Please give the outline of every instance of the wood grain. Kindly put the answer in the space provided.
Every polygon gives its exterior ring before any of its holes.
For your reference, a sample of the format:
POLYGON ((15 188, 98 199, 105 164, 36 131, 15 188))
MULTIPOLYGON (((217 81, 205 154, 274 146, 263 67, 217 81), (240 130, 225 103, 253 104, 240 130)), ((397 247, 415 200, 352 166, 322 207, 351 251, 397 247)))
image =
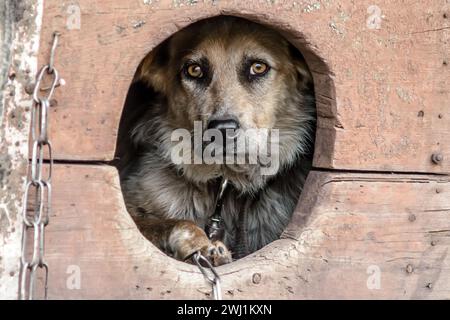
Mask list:
POLYGON ((388 171, 450 173, 450 56, 450 24, 444 13, 450 16, 450 3, 438 0, 428 1, 425 7, 421 2, 408 3, 384 0, 376 2, 381 11, 380 29, 370 29, 368 25, 370 1, 309 2, 293 1, 276 2, 266 1, 204 1, 123 1, 113 0, 97 1, 81 0, 77 2, 81 11, 81 29, 68 29, 67 23, 70 16, 69 3, 49 0, 45 4, 40 63, 47 62, 51 35, 54 30, 62 31, 61 45, 55 61, 67 85, 56 92, 57 106, 52 109, 52 134, 56 158, 70 160, 111 160, 114 156, 118 125, 127 90, 138 63, 153 47, 181 28, 199 19, 221 14, 237 15, 277 27, 303 51, 314 75, 318 112, 318 126, 315 159, 315 167, 345 169, 388 171), (433 164, 430 157, 434 153, 441 153, 445 159, 439 164, 433 164))
MULTIPOLYGON (((225 299, 326 299, 345 298, 372 299, 448 298, 450 294, 450 259, 448 252, 450 241, 450 178, 433 175, 367 174, 312 172, 292 220, 283 237, 248 257, 219 268, 225 299), (380 289, 369 289, 367 284, 373 265, 380 269, 380 289)), ((168 258, 141 236, 125 209, 115 168, 107 166, 81 165, 56 165, 54 176, 54 209, 46 233, 46 255, 50 268, 49 298, 57 299, 210 299, 210 288, 196 267, 168 258), (80 289, 70 289, 74 268, 79 268, 81 278, 80 289)))

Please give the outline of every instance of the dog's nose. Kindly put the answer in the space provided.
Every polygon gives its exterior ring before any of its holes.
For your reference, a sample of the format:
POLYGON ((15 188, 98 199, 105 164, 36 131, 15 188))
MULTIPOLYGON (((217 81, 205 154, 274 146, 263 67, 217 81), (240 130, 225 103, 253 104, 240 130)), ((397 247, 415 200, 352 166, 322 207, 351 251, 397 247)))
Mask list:
POLYGON ((207 124, 207 129, 215 129, 220 131, 222 138, 223 148, 223 152, 226 153, 230 152, 234 153, 236 147, 233 142, 237 140, 237 130, 239 129, 240 125, 237 119, 233 117, 224 117, 222 118, 214 118, 209 120, 207 124))
POLYGON ((237 119, 231 117, 229 118, 224 118, 209 120, 207 125, 207 129, 217 129, 221 131, 224 137, 227 132, 227 130, 228 130, 232 131, 230 133, 234 132, 235 130, 239 129, 240 125, 237 119))

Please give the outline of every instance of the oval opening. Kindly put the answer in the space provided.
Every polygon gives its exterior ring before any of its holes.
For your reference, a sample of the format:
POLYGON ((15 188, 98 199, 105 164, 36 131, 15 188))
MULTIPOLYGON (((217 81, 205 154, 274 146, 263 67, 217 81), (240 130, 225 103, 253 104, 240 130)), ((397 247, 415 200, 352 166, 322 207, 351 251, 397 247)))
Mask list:
POLYGON ((143 219, 150 214, 158 218, 195 220, 202 230, 210 221, 220 184, 220 176, 215 176, 204 168, 194 169, 186 173, 186 166, 175 164, 169 156, 172 150, 166 142, 175 130, 182 129, 191 133, 195 128, 189 124, 197 119, 205 130, 213 121, 237 122, 239 128, 251 129, 264 127, 261 123, 270 124, 271 129, 282 123, 279 144, 282 155, 280 168, 274 176, 254 182, 255 186, 251 191, 238 184, 251 183, 252 174, 244 183, 229 178, 231 190, 224 200, 224 206, 245 208, 252 213, 240 220, 242 210, 234 208, 231 221, 222 221, 226 228, 234 229, 234 233, 227 231, 224 241, 236 260, 252 253, 278 239, 286 228, 301 230, 305 216, 290 223, 312 162, 317 166, 329 161, 332 150, 333 132, 320 122, 334 117, 333 101, 334 91, 329 71, 324 62, 305 45, 306 41, 289 30, 281 30, 242 18, 227 16, 217 16, 196 22, 177 32, 153 49, 142 61, 128 92, 120 123, 115 164, 120 173, 125 202, 131 215, 144 236, 170 256, 181 257, 170 250, 171 242, 190 236, 181 232, 171 237, 173 220, 147 224, 143 219), (227 26, 228 21, 239 24, 239 28, 227 26), (214 29, 216 23, 221 24, 221 33, 214 29), (290 162, 285 159, 294 154, 295 159, 290 162), (293 134, 288 140, 286 132, 293 134), (184 210, 188 213, 176 215, 184 210), (224 86, 214 85, 223 82, 224 86))

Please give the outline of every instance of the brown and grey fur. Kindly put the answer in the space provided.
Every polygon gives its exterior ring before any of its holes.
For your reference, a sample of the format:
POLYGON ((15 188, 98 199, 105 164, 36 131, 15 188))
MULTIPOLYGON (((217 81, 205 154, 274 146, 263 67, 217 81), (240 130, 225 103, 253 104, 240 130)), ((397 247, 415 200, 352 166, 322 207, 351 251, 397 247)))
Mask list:
POLYGON ((125 134, 129 139, 127 152, 122 153, 121 182, 127 207, 143 234, 161 249, 183 261, 199 249, 217 265, 231 261, 230 253, 225 246, 233 252, 234 259, 255 251, 279 237, 289 221, 294 209, 310 166, 314 131, 315 108, 311 75, 301 54, 275 31, 243 19, 232 17, 218 17, 197 22, 177 33, 155 49, 143 60, 136 74, 136 83, 152 92, 152 100, 146 102, 145 109, 125 134), (230 115, 238 118, 242 128, 275 128, 280 130, 280 168, 274 176, 261 176, 259 165, 175 165, 171 160, 171 132, 179 127, 192 131, 194 121, 201 120, 205 128, 210 117, 230 115), (224 244, 210 242, 203 230, 208 218, 213 213, 218 182, 221 177, 229 178, 232 188, 225 196, 222 216, 225 223, 224 244), (201 84, 185 78, 180 70, 188 59, 208 64, 208 78, 201 84), (271 68, 264 78, 250 81, 245 75, 247 62, 253 59, 266 61, 271 68))

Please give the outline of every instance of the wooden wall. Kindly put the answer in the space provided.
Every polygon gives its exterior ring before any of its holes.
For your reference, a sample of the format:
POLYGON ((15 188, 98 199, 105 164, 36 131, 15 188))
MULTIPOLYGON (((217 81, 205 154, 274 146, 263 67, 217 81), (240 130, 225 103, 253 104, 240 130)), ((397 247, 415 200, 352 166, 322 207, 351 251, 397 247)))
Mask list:
MULTIPOLYGON (((68 21, 75 11, 59 1, 47 0, 45 5, 41 47, 41 63, 47 59, 52 31, 58 30, 63 33, 56 63, 66 84, 57 91, 51 115, 51 134, 57 159, 68 161, 108 161, 113 159, 119 121, 127 90, 138 63, 153 47, 181 28, 199 19, 221 14, 237 15, 278 28, 304 53, 314 75, 318 112, 318 127, 314 165, 292 221, 282 238, 248 257, 220 268, 225 298, 448 298, 450 294, 449 256, 450 173, 450 60, 449 23, 450 7, 447 1, 431 0, 426 3, 381 0, 376 3, 381 12, 373 9, 371 1, 186 1, 107 0, 97 1, 79 0, 76 4, 81 11, 80 29, 69 27, 68 21), (432 154, 440 154, 444 160, 437 163, 431 161, 432 154)), ((196 268, 166 257, 140 235, 125 210, 116 170, 105 165, 58 164, 54 174, 54 212, 47 230, 47 258, 51 267, 50 298, 209 298, 210 288, 196 268), (79 270, 81 277, 79 290, 69 283, 79 270)))
POLYGON ((289 39, 304 52, 314 75, 319 113, 315 165, 328 168, 362 170, 450 173, 449 122, 450 79, 449 34, 448 2, 440 0, 428 1, 426 6, 418 2, 406 4, 401 1, 378 1, 380 12, 379 29, 369 29, 371 1, 318 1, 313 3, 298 1, 216 1, 119 1, 115 0, 95 1, 82 0, 77 2, 81 14, 80 29, 66 29, 71 17, 69 6, 57 1, 46 1, 41 46, 41 61, 46 61, 52 31, 63 30, 57 63, 68 86, 56 93, 57 107, 53 109, 53 139, 57 158, 68 160, 111 160, 114 155, 115 139, 122 108, 131 79, 140 60, 156 45, 181 28, 199 19, 221 14, 238 15, 276 27, 286 33, 289 39), (435 165, 431 160, 432 153, 441 153, 444 160, 435 165))
MULTIPOLYGON (((450 291, 450 258, 447 253, 450 243, 450 223, 449 214, 450 180, 449 176, 312 172, 291 223, 280 240, 275 241, 261 250, 240 260, 217 268, 222 280, 223 297, 227 299, 414 299, 448 298, 450 291)), ((196 267, 170 258, 159 251, 139 233, 124 206, 116 170, 108 166, 82 165, 57 165, 54 174, 54 211, 47 229, 46 256, 50 266, 49 299, 211 299, 211 288, 196 267)))

